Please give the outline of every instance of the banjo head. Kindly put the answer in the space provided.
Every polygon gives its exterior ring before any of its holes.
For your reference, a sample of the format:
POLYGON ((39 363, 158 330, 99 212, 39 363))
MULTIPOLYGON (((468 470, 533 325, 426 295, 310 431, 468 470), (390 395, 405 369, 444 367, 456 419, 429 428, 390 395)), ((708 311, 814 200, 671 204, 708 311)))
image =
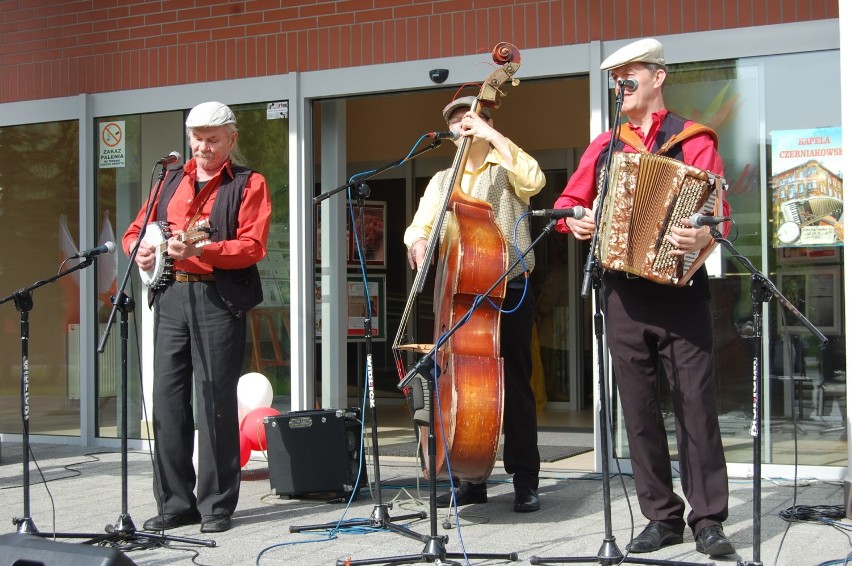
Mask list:
MULTIPOLYGON (((155 265, 149 270, 145 270, 139 269, 140 278, 143 284, 149 287, 153 285, 156 289, 157 285, 163 283, 162 277, 171 272, 171 265, 170 258, 158 251, 155 255, 155 265)), ((163 226, 159 223, 150 223, 146 228, 143 237, 143 241, 158 248, 169 238, 163 226)))

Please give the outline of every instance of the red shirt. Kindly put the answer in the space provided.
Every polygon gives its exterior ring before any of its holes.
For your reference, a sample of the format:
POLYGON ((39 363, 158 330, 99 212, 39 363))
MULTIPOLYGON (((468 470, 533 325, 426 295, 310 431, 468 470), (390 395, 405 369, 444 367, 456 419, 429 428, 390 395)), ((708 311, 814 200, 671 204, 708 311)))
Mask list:
MULTIPOLYGON (((211 273, 214 267, 221 269, 236 269, 248 267, 258 262, 265 256, 271 211, 271 199, 265 177, 254 171, 248 178, 238 213, 237 239, 209 243, 203 247, 201 255, 175 262, 174 269, 198 274, 211 273)), ((201 209, 198 221, 209 217, 222 180, 222 171, 226 171, 233 177, 229 161, 196 195, 194 189, 197 178, 196 160, 192 159, 184 165, 184 175, 168 205, 167 222, 172 233, 184 231, 200 205, 201 209)), ((147 201, 123 236, 122 243, 125 253, 129 254, 141 231, 147 206, 147 201)), ((155 206, 150 219, 156 219, 157 211, 155 206)))
MULTIPOLYGON (((598 191, 596 166, 598 158, 607 148, 611 137, 610 131, 599 135, 586 149, 575 172, 571 176, 566 186, 554 205, 554 209, 571 208, 578 205, 591 209, 598 191)), ((718 175, 724 176, 722 159, 716 151, 712 137, 708 134, 703 133, 688 139, 682 143, 683 162, 718 175)), ((632 124, 626 123, 640 138, 649 149, 654 150, 651 146, 668 111, 664 110, 652 114, 652 124, 647 135, 643 136, 641 130, 632 124)), ((556 230, 564 233, 571 232, 564 220, 560 220, 556 226, 556 230)), ((728 217, 730 209, 729 204, 721 194, 723 215, 728 217)), ((636 153, 635 149, 625 144, 622 151, 636 153)), ((724 223, 722 232, 726 235, 729 229, 729 223, 724 223)), ((693 121, 686 121, 685 127, 691 125, 693 121)))

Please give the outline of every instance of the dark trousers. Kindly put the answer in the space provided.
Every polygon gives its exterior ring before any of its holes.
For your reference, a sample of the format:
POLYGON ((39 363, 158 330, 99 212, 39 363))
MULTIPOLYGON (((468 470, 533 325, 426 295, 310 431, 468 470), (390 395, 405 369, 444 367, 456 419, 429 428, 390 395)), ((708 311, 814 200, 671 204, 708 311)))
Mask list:
POLYGON ((154 486, 160 513, 189 513, 196 509, 203 515, 232 514, 238 502, 240 479, 239 428, 237 402, 237 385, 241 373, 246 341, 246 318, 236 318, 225 305, 212 282, 174 283, 158 294, 155 303, 155 348, 153 402, 153 419, 156 444, 154 486), (197 479, 192 460, 196 423, 198 431, 198 475, 197 479), (197 424, 193 416, 192 398, 193 384, 195 385, 197 424), (197 480, 197 496, 193 493, 197 480))
MULTIPOLYGON (((540 465, 540 456, 537 444, 537 424, 535 399, 530 380, 532 371, 531 337, 535 314, 535 301, 529 289, 523 302, 513 313, 501 314, 500 327, 500 351, 504 361, 504 465, 507 472, 513 475, 513 482, 516 487, 538 488, 540 465)), ((521 299, 524 290, 510 287, 503 302, 503 309, 513 309, 521 299)))
POLYGON ((671 388, 682 486, 691 509, 686 522, 695 533, 707 526, 721 523, 728 517, 728 488, 726 466, 719 428, 715 391, 712 319, 708 300, 681 300, 679 293, 669 293, 667 301, 655 300, 653 294, 660 286, 644 280, 612 280, 603 288, 607 339, 626 427, 637 495, 643 515, 650 520, 660 521, 677 530, 684 528, 685 503, 673 490, 672 471, 659 391, 658 377, 661 366, 671 388))

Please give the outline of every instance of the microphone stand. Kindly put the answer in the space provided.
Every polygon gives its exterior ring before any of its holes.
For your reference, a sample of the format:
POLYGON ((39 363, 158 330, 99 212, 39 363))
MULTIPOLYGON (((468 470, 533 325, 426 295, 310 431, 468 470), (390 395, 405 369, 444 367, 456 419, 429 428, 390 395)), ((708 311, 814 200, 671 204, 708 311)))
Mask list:
POLYGON ((749 561, 738 560, 738 566, 761 566, 760 552, 761 536, 761 488, 763 387, 762 312, 762 303, 768 303, 773 296, 786 309, 821 342, 822 348, 828 344, 828 340, 777 288, 768 278, 759 272, 749 260, 738 252, 731 242, 720 233, 716 226, 709 226, 712 237, 730 252, 751 274, 751 295, 754 330, 753 339, 754 354, 753 359, 753 417, 750 433, 753 438, 753 539, 752 547, 753 559, 749 561))
POLYGON ((23 462, 23 517, 13 517, 12 521, 17 527, 16 532, 19 534, 40 535, 30 515, 30 469, 29 456, 30 452, 29 429, 29 314, 33 307, 32 291, 76 271, 84 269, 92 264, 95 256, 87 256, 80 263, 50 278, 38 281, 29 287, 16 291, 12 294, 0 300, 0 304, 13 300, 16 308, 20 313, 21 361, 21 406, 22 428, 23 462))
POLYGON ((418 554, 360 560, 337 560, 337 566, 354 566, 374 564, 411 564, 415 563, 440 564, 451 566, 461 566, 456 562, 446 560, 450 558, 501 559, 515 562, 519 558, 516 552, 500 554, 496 553, 447 553, 446 546, 448 535, 438 535, 437 519, 438 515, 437 504, 436 450, 435 419, 435 391, 440 371, 434 359, 435 355, 440 347, 469 320, 470 316, 494 290, 535 246, 541 239, 552 231, 558 219, 552 217, 548 224, 530 245, 497 279, 491 286, 476 297, 467 313, 442 335, 437 343, 414 364, 397 386, 401 391, 410 386, 413 380, 420 377, 427 383, 428 398, 423 406, 428 406, 428 426, 427 449, 428 475, 430 499, 430 535, 422 537, 426 544, 422 552, 418 554), (438 375, 433 371, 437 369, 438 375))
MULTIPOLYGON (((169 541, 212 547, 217 545, 212 539, 207 541, 158 533, 151 533, 137 530, 128 510, 128 452, 127 413, 128 397, 127 393, 128 373, 128 313, 134 310, 134 300, 124 293, 138 249, 144 234, 144 228, 140 233, 130 255, 128 266, 115 296, 111 297, 113 307, 100 342, 97 349, 98 353, 103 353, 117 311, 121 312, 120 325, 121 355, 121 378, 119 382, 120 417, 118 422, 121 441, 121 512, 115 524, 104 527, 107 534, 52 533, 48 536, 59 538, 89 538, 84 544, 98 544, 124 542, 136 542, 140 540, 153 540, 162 543, 169 541)), ((147 226, 153 207, 153 203, 157 201, 166 173, 168 162, 161 159, 157 164, 162 165, 155 188, 149 201, 143 226, 147 226)))
MULTIPOLYGON (((383 503, 380 471, 378 430, 374 388, 372 354, 372 309, 367 309, 364 321, 367 379, 368 394, 373 450, 373 466, 375 482, 376 504, 369 518, 352 520, 345 523, 345 527, 366 526, 377 528, 385 528, 403 535, 426 542, 426 538, 405 527, 393 524, 393 521, 426 518, 425 512, 419 512, 392 518, 389 513, 390 506, 383 503)), ((359 258, 363 252, 362 246, 365 238, 364 201, 369 194, 369 188, 365 181, 400 165, 440 146, 442 140, 436 139, 427 146, 403 158, 385 165, 365 176, 340 186, 332 190, 314 197, 314 203, 318 204, 336 194, 352 187, 357 187, 358 193, 357 203, 361 229, 361 237, 358 241, 359 245, 359 258)), ((290 526, 289 531, 294 533, 310 530, 334 530, 340 528, 341 522, 314 525, 290 526)), ((366 304, 369 304, 369 287, 365 285, 366 304)))
MULTIPOLYGON (((638 564, 681 565, 689 566, 693 564, 689 562, 635 558, 629 555, 625 556, 618 547, 612 529, 611 506, 611 493, 609 463, 609 436, 611 428, 608 408, 610 401, 609 383, 606 376, 605 349, 603 338, 603 329, 604 325, 600 290, 601 286, 601 269, 597 253, 602 206, 598 206, 595 211, 595 228, 592 234, 590 248, 584 268, 584 277, 581 293, 584 298, 588 298, 593 285, 594 288, 593 304, 595 312, 593 316, 598 365, 598 425, 600 433, 601 466, 604 521, 604 538, 596 556, 567 557, 544 557, 534 556, 530 558, 530 564, 569 563, 579 563, 594 562, 608 566, 625 562, 638 564)), ((613 152, 620 128, 619 118, 623 101, 623 87, 618 90, 616 97, 615 114, 616 119, 607 149, 604 179, 597 202, 604 203, 609 189, 610 173, 613 152)))

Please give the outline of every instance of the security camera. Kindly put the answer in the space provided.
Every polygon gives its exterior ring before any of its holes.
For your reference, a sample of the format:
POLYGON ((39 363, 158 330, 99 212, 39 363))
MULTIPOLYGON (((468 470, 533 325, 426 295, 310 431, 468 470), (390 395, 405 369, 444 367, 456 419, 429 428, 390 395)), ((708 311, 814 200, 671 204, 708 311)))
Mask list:
POLYGON ((429 76, 432 82, 439 84, 444 82, 448 77, 449 73, 449 69, 433 69, 429 71, 429 76))

